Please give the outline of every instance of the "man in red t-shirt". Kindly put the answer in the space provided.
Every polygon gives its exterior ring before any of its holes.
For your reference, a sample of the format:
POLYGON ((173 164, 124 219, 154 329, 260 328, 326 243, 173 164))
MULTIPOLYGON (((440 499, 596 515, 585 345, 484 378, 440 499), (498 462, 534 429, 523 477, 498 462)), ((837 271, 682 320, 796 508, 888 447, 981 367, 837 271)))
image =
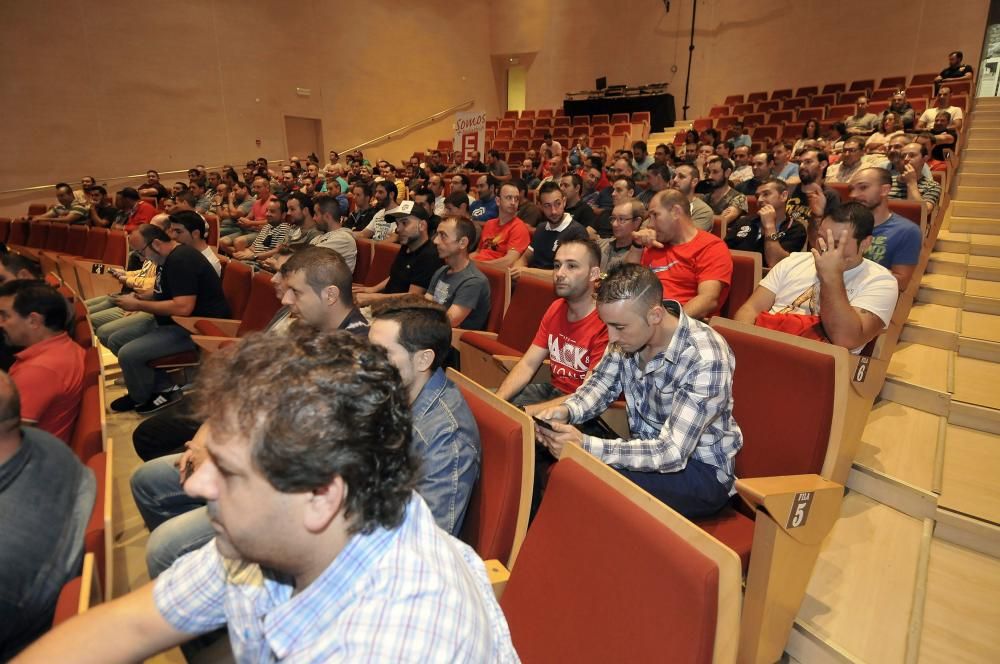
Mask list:
POLYGON ((130 232, 138 228, 140 225, 149 223, 158 211, 153 205, 141 199, 138 193, 134 188, 126 187, 119 192, 120 199, 124 210, 128 216, 123 229, 130 232))
POLYGON ((650 202, 649 215, 652 227, 633 232, 633 245, 626 258, 627 262, 638 263, 651 268, 663 285, 663 298, 680 302, 687 315, 693 318, 706 319, 717 314, 726 300, 731 282, 733 267, 732 257, 726 244, 718 237, 695 227, 691 221, 689 201, 683 193, 672 189, 657 193, 650 202))
POLYGON ((524 408, 530 414, 560 403, 578 388, 603 355, 608 342, 607 328, 598 316, 594 296, 595 285, 600 276, 600 249, 592 240, 573 238, 560 243, 555 255, 553 278, 555 292, 558 297, 545 313, 532 344, 497 390, 497 396, 524 408), (551 383, 529 383, 546 358, 551 362, 551 383))
POLYGON ((79 412, 83 388, 84 364, 84 351, 65 331, 69 309, 65 299, 52 287, 39 281, 13 280, 0 285, 0 326, 9 344, 25 348, 15 354, 16 360, 10 370, 10 375, 20 393, 21 419, 25 423, 46 431, 68 443, 79 412))
POLYGON ((480 235, 478 251, 470 256, 472 260, 491 265, 501 270, 512 266, 526 250, 530 243, 531 236, 527 226, 517 215, 519 207, 520 195, 517 186, 505 183, 501 188, 498 197, 498 210, 499 216, 486 222, 480 235))

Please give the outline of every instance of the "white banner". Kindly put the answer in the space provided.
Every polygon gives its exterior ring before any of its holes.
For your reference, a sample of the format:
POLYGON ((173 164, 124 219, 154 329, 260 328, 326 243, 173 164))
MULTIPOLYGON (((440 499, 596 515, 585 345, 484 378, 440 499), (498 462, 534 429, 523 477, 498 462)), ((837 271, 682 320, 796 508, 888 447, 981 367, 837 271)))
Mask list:
POLYGON ((453 150, 461 152, 463 162, 470 160, 473 152, 479 152, 481 158, 485 147, 486 113, 477 111, 456 112, 453 142, 453 150))

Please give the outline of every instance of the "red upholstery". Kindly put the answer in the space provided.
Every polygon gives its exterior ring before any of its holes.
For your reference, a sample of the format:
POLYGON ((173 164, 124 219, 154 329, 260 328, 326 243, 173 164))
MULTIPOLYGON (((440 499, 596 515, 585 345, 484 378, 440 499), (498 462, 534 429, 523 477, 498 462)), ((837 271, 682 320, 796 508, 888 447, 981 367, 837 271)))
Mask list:
POLYGON ((499 342, 491 337, 473 332, 466 332, 460 337, 461 341, 466 343, 490 355, 506 355, 519 356, 525 352, 499 342))
POLYGON ((901 89, 905 87, 906 83, 906 76, 897 76, 895 77, 891 77, 883 78, 879 84, 879 89, 888 88, 901 89))
POLYGON ((92 383, 97 383, 100 379, 101 365, 100 352, 96 346, 92 345, 85 349, 84 380, 84 384, 88 385, 92 383))
POLYGON ((831 356, 741 331, 723 328, 716 328, 733 349, 737 367, 733 381, 734 416, 744 435, 744 444, 736 459, 736 476, 746 478, 816 473, 821 471, 828 444, 833 415, 835 372, 834 360, 831 356), (777 393, 763 388, 768 377, 779 378, 783 388, 777 393))
POLYGON ((4 217, 0 217, 0 242, 7 242, 11 227, 11 219, 4 217))
POLYGON ((764 102, 759 102, 756 106, 756 112, 761 113, 767 113, 776 111, 780 109, 782 104, 781 100, 775 99, 764 102))
POLYGON ((82 462, 86 463, 93 457, 102 451, 103 445, 103 432, 101 426, 100 386, 95 382, 88 382, 83 392, 79 414, 70 441, 70 446, 74 453, 82 462))
POLYGON ((356 264, 352 279, 354 283, 359 283, 364 284, 371 267, 372 253, 372 245, 368 240, 357 241, 357 249, 356 264))
POLYGON ((77 576, 66 583, 61 590, 57 600, 52 623, 53 628, 73 617, 77 614, 82 591, 82 576, 77 576))
POLYGON ((499 332, 504 316, 504 300, 506 292, 506 270, 501 270, 489 265, 476 264, 488 279, 491 294, 490 311, 485 328, 486 332, 499 332))
POLYGON ((861 80, 853 81, 848 89, 850 91, 870 91, 874 89, 875 85, 874 79, 865 79, 861 80))
POLYGON ((68 227, 66 243, 63 252, 77 256, 82 256, 86 246, 88 235, 88 227, 83 225, 73 225, 68 227))
POLYGON ((896 88, 880 88, 873 91, 868 101, 883 101, 891 99, 891 98, 897 90, 896 88))
POLYGON ((69 227, 66 223, 51 223, 49 228, 44 247, 48 251, 58 253, 65 251, 69 227))
POLYGON ((44 203, 35 202, 29 204, 28 209, 27 215, 30 217, 45 214, 49 208, 48 204, 44 203))
POLYGON ((51 223, 46 221, 38 221, 30 223, 29 231, 26 244, 27 247, 40 249, 44 248, 51 223))
POLYGON ((229 336, 213 322, 205 319, 195 321, 194 327, 200 335, 208 336, 221 337, 229 336))
POLYGON ((936 78, 939 74, 935 72, 930 72, 932 73, 917 74, 912 77, 910 81, 910 85, 933 84, 936 78))
POLYGON ((567 459, 554 466, 540 510, 528 533, 501 601, 517 652, 524 662, 711 662, 716 631, 719 579, 717 565, 675 533, 603 482, 597 481, 575 461, 567 459))
POLYGON ((803 123, 803 124, 809 120, 823 121, 826 112, 824 108, 804 108, 798 110, 797 117, 797 121, 803 123))
POLYGON ((825 185, 837 192, 842 202, 846 202, 849 201, 849 186, 847 183, 831 182, 826 182, 825 185))
POLYGON ((381 241, 374 243, 372 261, 366 280, 362 283, 367 286, 376 285, 388 277, 391 266, 401 248, 400 245, 393 242, 381 241))
POLYGON ((920 224, 923 205, 920 201, 914 201, 895 199, 889 199, 889 205, 890 211, 894 212, 905 218, 909 219, 915 223, 920 224))
POLYGON ((251 332, 263 330, 267 325, 281 306, 280 302, 276 296, 270 274, 266 272, 259 272, 253 276, 249 298, 239 327, 236 336, 241 337, 251 332))
POLYGON ((744 103, 744 95, 731 95, 725 98, 724 104, 729 105, 744 103))
POLYGON ((244 263, 237 261, 230 261, 226 266, 222 281, 222 287, 225 298, 229 306, 231 314, 234 319, 241 319, 246 308, 250 293, 252 274, 252 269, 244 263))
POLYGON ((86 464, 93 471, 96 481, 96 497, 91 517, 86 527, 84 537, 84 546, 85 552, 94 554, 96 566, 100 579, 105 579, 105 555, 104 512, 106 485, 110 478, 106 478, 107 452, 99 452, 91 457, 86 464))
POLYGON ((834 84, 827 84, 823 87, 822 92, 824 94, 837 93, 846 90, 846 84, 842 83, 836 83, 834 84))
POLYGON ((610 124, 610 114, 596 114, 591 116, 591 124, 610 124))
POLYGON ((126 262, 128 249, 127 244, 127 233, 123 230, 117 229, 109 230, 102 261, 105 265, 124 266, 126 262))
POLYGON ((795 118, 795 110, 783 110, 770 113, 767 119, 767 124, 771 124, 773 125, 793 122, 795 118))
POLYGON ((730 111, 729 106, 713 106, 710 110, 709 117, 714 118, 720 117, 726 115, 728 115, 730 111))
POLYGON ((819 88, 816 86, 808 86, 806 87, 801 87, 797 89, 794 96, 799 97, 806 97, 818 94, 819 88))
POLYGON ((754 520, 732 507, 726 507, 721 512, 710 518, 697 521, 698 526, 735 551, 740 558, 743 574, 747 574, 753 540, 754 520))
POLYGON ((27 240, 29 229, 29 222, 25 220, 19 220, 17 221, 12 221, 7 241, 8 245, 24 246, 27 240))
POLYGON ((737 104, 732 107, 732 111, 734 115, 741 115, 754 112, 756 106, 752 103, 746 103, 744 104, 737 104))
POLYGON ((808 106, 808 100, 802 96, 797 98, 790 98, 783 101, 782 106, 782 110, 792 110, 808 106))
POLYGON ((836 94, 823 94, 811 97, 810 106, 813 107, 819 107, 836 104, 836 94))
POLYGON ((750 93, 747 97, 747 102, 754 102, 765 101, 769 98, 767 92, 756 92, 750 93))
POLYGON ((511 555, 519 513, 523 464, 523 435, 520 422, 508 417, 486 402, 475 392, 459 384, 461 391, 475 418, 479 431, 482 455, 479 476, 473 488, 460 535, 483 559, 497 559, 506 563, 511 555))
POLYGON ((726 302, 722 306, 720 314, 724 317, 732 319, 740 307, 749 299, 755 287, 755 261, 748 256, 732 254, 733 267, 732 281, 726 302))
POLYGON ((793 97, 793 89, 780 89, 771 92, 770 99, 773 100, 778 100, 787 99, 793 97))
POLYGON ((766 121, 764 113, 758 113, 751 113, 744 115, 743 120, 744 123, 748 128, 757 126, 764 125, 766 121))
POLYGON ((462 340, 493 354, 499 351, 487 351, 492 344, 505 349, 501 354, 522 355, 530 346, 544 313, 555 299, 555 294, 551 281, 530 275, 522 275, 519 279, 496 341, 484 339, 475 333, 469 333, 462 336, 462 340), (470 337, 480 337, 471 342, 470 337), (516 352, 510 353, 510 348, 516 352))
MULTIPOLYGON (((827 119, 838 120, 843 120, 854 113, 856 109, 854 104, 843 104, 839 105, 831 106, 827 109, 826 116, 827 119)), ((800 115, 800 121, 802 118, 800 113, 800 115)))
POLYGON ((83 250, 80 254, 82 257, 95 261, 99 261, 103 258, 109 235, 108 229, 98 228, 95 227, 88 230, 86 241, 83 250))

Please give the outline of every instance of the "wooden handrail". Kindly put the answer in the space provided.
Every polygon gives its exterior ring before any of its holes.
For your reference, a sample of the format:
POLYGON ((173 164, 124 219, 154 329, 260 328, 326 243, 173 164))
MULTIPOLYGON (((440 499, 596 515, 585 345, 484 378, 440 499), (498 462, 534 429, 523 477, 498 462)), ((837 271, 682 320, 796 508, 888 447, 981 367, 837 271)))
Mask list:
POLYGON ((436 121, 446 114, 468 106, 474 103, 475 99, 470 99, 463 102, 444 109, 422 119, 389 132, 354 146, 348 148, 336 150, 339 154, 348 153, 368 146, 381 141, 391 139, 394 135, 405 133, 422 125, 436 121))

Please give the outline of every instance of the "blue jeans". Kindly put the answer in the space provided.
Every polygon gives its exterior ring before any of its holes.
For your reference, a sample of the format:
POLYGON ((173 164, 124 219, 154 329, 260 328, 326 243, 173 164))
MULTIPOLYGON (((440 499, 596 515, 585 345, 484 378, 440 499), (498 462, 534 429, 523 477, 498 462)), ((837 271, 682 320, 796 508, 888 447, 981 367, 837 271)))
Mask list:
POLYGON ((718 481, 715 467, 690 457, 684 469, 676 472, 664 473, 616 469, 620 473, 649 493, 688 519, 696 519, 713 515, 722 509, 729 501, 729 490, 718 481))
POLYGON ((179 325, 157 325, 144 335, 125 344, 117 353, 119 362, 128 392, 128 396, 137 404, 142 404, 150 400, 155 393, 168 389, 170 384, 165 371, 149 368, 148 362, 162 357, 195 349, 195 345, 191 339, 189 332, 179 325))
MULTIPOLYGON (((125 344, 144 335, 155 327, 155 318, 150 314, 143 312, 135 312, 127 316, 123 310, 117 308, 108 311, 116 311, 122 313, 117 317, 99 325, 92 315, 96 335, 101 343, 116 355, 125 344)), ((100 312, 97 316, 103 316, 108 312, 100 312)))
POLYGON ((204 545, 214 537, 215 533, 209 522, 204 501, 187 496, 180 483, 179 472, 175 466, 181 455, 175 454, 148 461, 133 474, 130 483, 135 503, 147 527, 151 532, 146 551, 146 561, 150 577, 154 579, 180 557, 204 545))

